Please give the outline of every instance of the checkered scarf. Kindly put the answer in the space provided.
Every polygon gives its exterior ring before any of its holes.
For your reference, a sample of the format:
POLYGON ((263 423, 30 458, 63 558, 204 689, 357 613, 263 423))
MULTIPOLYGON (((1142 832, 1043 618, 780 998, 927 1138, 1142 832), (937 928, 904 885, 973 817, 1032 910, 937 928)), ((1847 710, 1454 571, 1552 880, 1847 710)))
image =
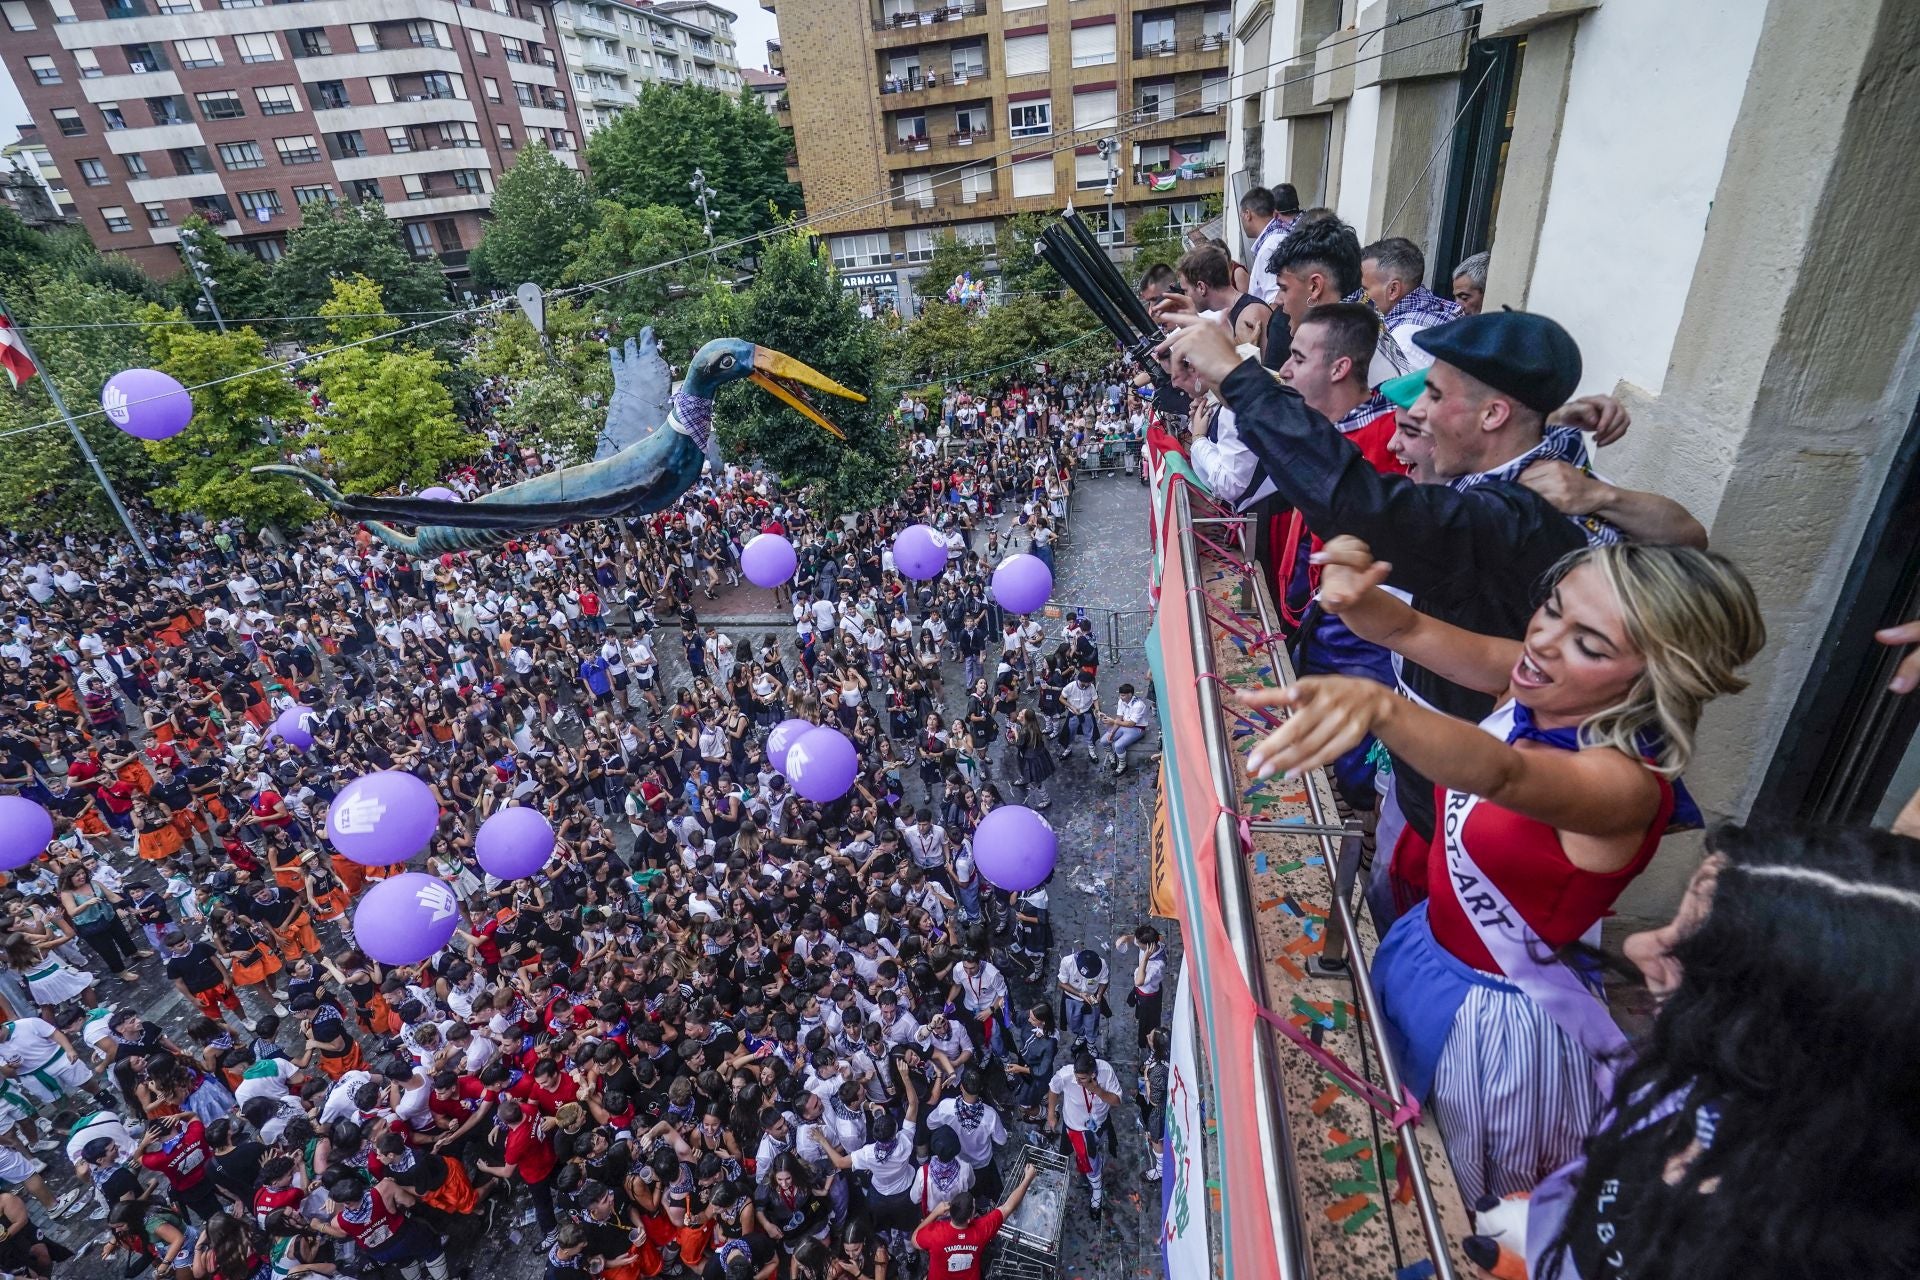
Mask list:
MULTIPOLYGON (((1459 476, 1448 482, 1455 490, 1463 492, 1490 481, 1501 481, 1518 484, 1521 474, 1532 464, 1542 461, 1559 461, 1568 463, 1590 473, 1592 469, 1583 433, 1573 426, 1549 427, 1541 443, 1520 456, 1489 471, 1459 476)), ((1590 546, 1616 544, 1624 539, 1617 527, 1595 515, 1574 515, 1567 517, 1580 528, 1590 546)))
POLYGON ((1440 297, 1424 286, 1418 286, 1397 302, 1384 318, 1384 326, 1390 328, 1402 321, 1424 317, 1436 325, 1450 322, 1461 317, 1461 307, 1451 300, 1440 297))

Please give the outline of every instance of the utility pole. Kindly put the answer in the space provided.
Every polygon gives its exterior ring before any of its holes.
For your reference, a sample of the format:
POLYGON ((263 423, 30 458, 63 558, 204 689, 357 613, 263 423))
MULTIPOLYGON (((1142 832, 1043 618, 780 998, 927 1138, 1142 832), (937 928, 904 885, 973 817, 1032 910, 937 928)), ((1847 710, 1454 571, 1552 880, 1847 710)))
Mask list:
POLYGON ((1119 145, 1118 137, 1110 135, 1099 139, 1096 145, 1098 152, 1106 163, 1107 175, 1104 193, 1107 202, 1106 219, 1107 248, 1110 258, 1115 257, 1119 239, 1115 233, 1113 204, 1118 176, 1116 161, 1119 145))
MULTIPOLYGON (((23 328, 16 323, 12 325, 13 339, 41 376, 50 399, 69 430, 82 456, 103 488, 121 522, 131 538, 137 553, 149 568, 158 568, 157 563, 146 543, 134 525, 121 499, 67 406, 51 372, 34 353, 23 328)), ((0 315, 13 319, 11 311, 0 297, 0 315)))
POLYGON ((226 333, 227 326, 215 300, 207 273, 197 228, 189 226, 181 229, 179 239, 180 252, 201 293, 202 297, 220 332, 226 333))
POLYGON ((688 185, 702 214, 704 231, 710 247, 710 258, 717 269, 717 251, 713 247, 715 241, 713 215, 710 202, 718 193, 708 185, 701 168, 696 167, 693 178, 688 185))

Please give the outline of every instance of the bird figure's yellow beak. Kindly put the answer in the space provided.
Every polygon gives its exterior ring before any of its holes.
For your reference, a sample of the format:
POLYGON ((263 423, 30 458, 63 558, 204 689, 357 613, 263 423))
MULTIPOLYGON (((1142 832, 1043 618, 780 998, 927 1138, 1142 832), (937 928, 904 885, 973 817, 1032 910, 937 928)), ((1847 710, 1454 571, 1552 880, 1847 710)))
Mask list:
POLYGON ((749 376, 749 380, 837 438, 845 439, 844 433, 812 406, 803 389, 809 388, 842 398, 864 403, 868 397, 849 389, 797 359, 779 351, 755 345, 753 361, 754 370, 749 376))

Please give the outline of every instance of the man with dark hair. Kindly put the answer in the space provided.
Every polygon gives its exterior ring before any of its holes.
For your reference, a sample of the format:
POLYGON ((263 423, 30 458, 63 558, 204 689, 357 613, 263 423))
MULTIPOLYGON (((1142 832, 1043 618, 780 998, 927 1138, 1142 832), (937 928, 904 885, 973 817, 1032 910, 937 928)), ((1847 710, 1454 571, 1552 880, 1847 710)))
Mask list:
POLYGON ((1271 308, 1252 294, 1242 291, 1233 284, 1233 265, 1223 249, 1209 244, 1189 251, 1181 258, 1177 269, 1183 286, 1198 308, 1221 315, 1238 341, 1260 347, 1271 308))
POLYGON ((1270 306, 1274 305, 1275 281, 1272 268, 1267 259, 1273 247, 1293 230, 1299 215, 1298 199, 1291 184, 1280 184, 1272 189, 1253 187, 1241 197, 1238 207, 1240 222, 1247 247, 1248 280, 1247 291, 1270 306))
POLYGON ((1457 302, 1434 295, 1422 282, 1426 267, 1424 255, 1410 239, 1395 236, 1372 243, 1361 252, 1362 287, 1406 363, 1407 371, 1429 367, 1435 358, 1412 341, 1415 333, 1459 318, 1462 312, 1457 302))
POLYGON ((1291 232, 1276 243, 1264 264, 1276 279, 1275 292, 1270 301, 1275 312, 1269 324, 1261 362, 1270 369, 1278 369, 1285 361, 1291 345, 1291 331, 1310 306, 1340 301, 1360 287, 1360 246, 1354 230, 1333 216, 1316 216, 1311 212, 1300 217, 1291 232))
POLYGON ((913 1233, 913 1243, 930 1256, 928 1275, 946 1280, 980 1280, 984 1248, 998 1232, 1005 1219, 1016 1211, 1039 1170, 1037 1165, 1028 1164, 1019 1183, 1003 1203, 976 1218, 975 1199, 971 1191, 959 1191, 950 1200, 934 1206, 913 1233))
POLYGON ((1142 274, 1139 284, 1139 293, 1142 299, 1150 305, 1171 293, 1177 292, 1178 277, 1173 267, 1157 261, 1142 274))

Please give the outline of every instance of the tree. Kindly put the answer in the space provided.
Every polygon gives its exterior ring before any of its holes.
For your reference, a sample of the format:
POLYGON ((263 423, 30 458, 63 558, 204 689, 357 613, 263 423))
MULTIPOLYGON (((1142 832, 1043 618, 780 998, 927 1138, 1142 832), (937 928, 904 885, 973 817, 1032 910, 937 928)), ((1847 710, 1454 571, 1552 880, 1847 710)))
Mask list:
POLYGON ((1045 229, 1056 220, 1050 215, 1029 210, 1015 215, 1004 222, 998 255, 1003 286, 1008 293, 1055 293, 1064 287, 1055 270, 1034 252, 1034 244, 1045 229))
POLYGON ((12 528, 51 531, 117 531, 120 525, 107 497, 59 418, 46 389, 48 378, 56 381, 94 452, 123 497, 131 503, 153 483, 155 466, 140 442, 114 427, 99 410, 100 389, 116 372, 149 364, 148 352, 139 325, 140 305, 118 291, 35 268, 23 279, 8 279, 8 301, 16 322, 26 327, 42 372, 14 393, 0 393, 0 433, 51 423, 0 445, 0 522, 12 528), (101 327, 34 328, 37 323, 101 327))
POLYGON ((278 369, 233 379, 231 375, 269 365, 264 338, 250 326, 222 333, 214 329, 177 323, 181 313, 151 306, 143 318, 154 365, 187 385, 213 384, 194 393, 195 413, 185 432, 149 447, 170 478, 151 495, 162 509, 220 519, 238 517, 254 528, 270 523, 295 527, 314 517, 319 509, 302 488, 280 479, 252 475, 250 467, 280 460, 279 425, 302 418, 304 401, 290 380, 278 369))
POLYGON ((718 194, 710 203, 719 240, 733 240, 770 229, 800 205, 800 189, 786 178, 785 158, 792 144, 772 116, 744 90, 737 98, 696 85, 651 83, 642 87, 636 103, 589 139, 586 158, 596 194, 632 208, 666 204, 699 219, 695 196, 689 185, 698 167, 718 194))
MULTIPOLYGON (((568 244, 569 263, 560 278, 568 284, 607 280, 633 270, 699 255, 708 247, 700 221, 678 208, 661 204, 634 208, 605 199, 596 202, 591 228, 580 241, 568 244)), ((608 312, 619 320, 621 331, 632 334, 646 324, 664 325, 678 297, 689 293, 691 284, 706 274, 710 266, 705 260, 695 260, 634 276, 611 285, 597 295, 608 312)))
POLYGON ((914 319, 899 330, 892 345, 892 381, 903 385, 946 381, 976 367, 976 330, 981 322, 969 308, 940 301, 926 301, 914 319))
MULTIPOLYGON (((481 439, 467 431, 454 411, 453 397, 442 380, 448 372, 446 365, 426 351, 399 348, 385 339, 331 352, 308 366, 327 403, 315 416, 314 436, 340 487, 353 492, 380 492, 404 483, 416 489, 436 483, 450 463, 470 456, 481 448, 481 439)), ((332 297, 320 307, 331 343, 353 342, 398 328, 398 322, 384 314, 382 289, 378 283, 359 274, 332 282, 332 297)))
POLYGON ((509 393, 496 418, 517 439, 530 439, 549 457, 564 465, 591 459, 603 424, 613 381, 605 344, 596 337, 596 317, 562 298, 547 303, 545 343, 519 311, 504 312, 483 331, 468 363, 475 373, 504 382, 509 393))
POLYGON ((559 283, 570 261, 569 242, 583 238, 591 230, 595 207, 584 176, 561 162, 543 144, 529 145, 499 181, 491 202, 492 218, 468 262, 477 287, 511 289, 528 280, 549 288, 559 283))
MULTIPOLYGON (((371 201, 353 205, 330 206, 315 201, 302 207, 303 223, 289 234, 286 251, 271 273, 272 311, 281 315, 313 315, 336 297, 336 284, 346 276, 359 275, 378 286, 378 293, 392 311, 405 313, 447 310, 447 288, 436 260, 417 260, 409 255, 398 226, 387 217, 380 205, 371 201)), ((316 322, 299 327, 305 336, 317 336, 324 327, 316 322)))
MULTIPOLYGON (((226 320, 241 321, 275 314, 268 268, 259 259, 231 244, 197 213, 182 221, 181 232, 195 231, 210 291, 226 320)), ((171 281, 172 302, 191 317, 210 320, 210 316, 200 309, 202 298, 191 272, 183 270, 171 281)), ((283 331, 283 326, 261 324, 262 332, 272 338, 283 331)))
MULTIPOLYGON (((791 489, 811 488, 810 500, 829 513, 863 510, 882 504, 901 490, 907 471, 897 440, 885 424, 885 407, 819 396, 822 413, 846 434, 845 442, 825 437, 818 428, 752 385, 736 383, 723 390, 717 416, 724 447, 732 458, 763 458, 791 489)), ((867 394, 878 386, 883 354, 881 326, 861 317, 856 299, 840 287, 836 271, 810 248, 808 235, 796 228, 763 244, 758 276, 733 307, 732 335, 793 355, 852 390, 867 394)))
POLYGON ((1136 245, 1130 269, 1136 280, 1145 274, 1149 267, 1158 264, 1175 265, 1184 254, 1185 248, 1181 235, 1171 222, 1170 216, 1164 208, 1155 208, 1141 215, 1132 222, 1132 235, 1136 245))
POLYGON ((914 280, 915 295, 924 298, 944 298, 954 279, 963 274, 970 274, 977 279, 983 275, 987 256, 984 247, 960 242, 954 232, 948 231, 936 235, 931 258, 924 273, 914 280))

